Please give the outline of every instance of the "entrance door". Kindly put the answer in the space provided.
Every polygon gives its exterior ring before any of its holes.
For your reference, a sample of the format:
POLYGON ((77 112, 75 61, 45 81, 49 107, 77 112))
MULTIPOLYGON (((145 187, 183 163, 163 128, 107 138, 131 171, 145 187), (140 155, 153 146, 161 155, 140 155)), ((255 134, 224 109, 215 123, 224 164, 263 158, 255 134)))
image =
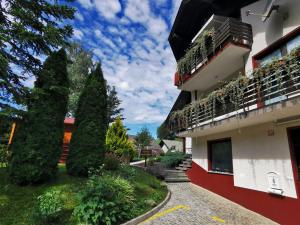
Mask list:
POLYGON ((292 156, 294 166, 297 172, 298 180, 300 179, 300 128, 294 128, 289 130, 289 138, 292 156))

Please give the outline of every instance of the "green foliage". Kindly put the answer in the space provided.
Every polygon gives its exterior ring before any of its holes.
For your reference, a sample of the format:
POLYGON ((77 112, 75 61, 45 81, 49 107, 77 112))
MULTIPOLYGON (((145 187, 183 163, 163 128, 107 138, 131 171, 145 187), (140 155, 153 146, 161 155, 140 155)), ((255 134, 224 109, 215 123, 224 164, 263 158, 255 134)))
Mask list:
POLYGON ((45 55, 48 56, 52 53, 53 49, 63 46, 67 43, 67 39, 71 37, 73 32, 72 27, 67 24, 67 20, 74 18, 75 9, 64 4, 59 4, 60 1, 52 1, 38 0, 34 1, 20 0, 11 0, 7 1, 1 1, 0 10, 0 88, 0 108, 9 107, 5 103, 10 102, 25 103, 28 92, 28 88, 24 88, 23 81, 27 79, 29 74, 36 75, 41 66, 41 62, 37 56, 45 55), (7 98, 9 96, 14 98, 7 98), (17 70, 12 68, 18 68, 17 70))
MULTIPOLYGON (((70 82, 69 107, 68 105, 68 116, 74 117, 77 107, 80 95, 84 88, 84 86, 88 77, 89 71, 93 70, 94 67, 92 59, 92 53, 91 53, 84 49, 77 43, 73 43, 67 48, 68 58, 71 62, 68 66, 68 71, 70 82)), ((121 117, 121 113, 123 110, 123 108, 120 108, 121 100, 117 97, 117 92, 114 86, 107 85, 107 98, 108 118, 109 122, 113 122, 117 116, 121 117)))
POLYGON ((108 176, 104 176, 100 177, 94 176, 96 177, 91 177, 87 187, 80 195, 80 204, 74 209, 74 214, 78 219, 81 222, 94 225, 99 225, 106 224, 104 225, 118 224, 130 218, 130 212, 132 207, 134 203, 134 190, 129 182, 119 177, 108 176))
POLYGON ((166 126, 165 122, 161 124, 157 129, 157 138, 162 139, 160 140, 165 139, 173 140, 175 139, 175 135, 172 133, 168 127, 169 126, 166 126))
POLYGON ((107 154, 104 160, 104 169, 107 170, 118 170, 119 166, 120 166, 120 162, 118 158, 111 154, 109 155, 107 157, 107 154))
POLYGON ((152 140, 153 140, 153 137, 151 135, 149 130, 147 129, 149 128, 144 127, 137 133, 136 138, 136 144, 140 149, 144 149, 145 147, 150 145, 152 140))
POLYGON ((67 111, 68 89, 68 79, 66 67, 67 63, 66 52, 62 49, 54 53, 46 59, 43 68, 39 73, 33 91, 33 96, 26 115, 24 116, 23 121, 18 123, 13 143, 11 147, 12 157, 9 167, 10 176, 13 182, 24 185, 28 184, 44 182, 52 178, 56 175, 58 162, 61 154, 64 134, 64 119, 67 111))
POLYGON ((93 68, 92 54, 84 49, 78 44, 74 43, 73 43, 67 48, 67 52, 68 60, 72 62, 67 67, 70 83, 70 90, 69 97, 68 112, 69 116, 73 116, 74 117, 76 111, 79 98, 80 94, 84 88, 85 83, 89 73, 93 68))
POLYGON ((225 99, 229 99, 229 103, 233 105, 235 110, 242 109, 244 96, 249 89, 249 84, 252 84, 256 90, 260 90, 264 86, 268 88, 267 93, 276 92, 282 93, 282 88, 285 83, 290 84, 282 77, 286 76, 291 82, 294 82, 295 75, 300 72, 299 58, 300 52, 300 47, 298 47, 289 54, 279 60, 274 60, 270 63, 254 70, 251 75, 247 76, 241 74, 240 76, 226 83, 221 87, 211 92, 206 96, 186 106, 181 110, 177 110, 171 114, 170 119, 171 123, 174 121, 182 127, 187 127, 189 122, 193 120, 193 115, 199 115, 204 112, 205 116, 207 116, 207 120, 211 119, 213 121, 215 117, 216 113, 217 102, 221 103, 223 111, 227 110, 228 103, 225 99), (270 88, 272 84, 273 88, 270 88))
POLYGON ((127 131, 123 125, 122 121, 120 117, 117 117, 115 121, 109 128, 106 135, 106 151, 114 154, 118 156, 119 157, 123 157, 128 158, 128 160, 133 158, 135 151, 134 147, 131 141, 128 140, 127 131))
POLYGON ((215 31, 216 30, 212 29, 210 30, 206 30, 199 36, 197 38, 193 44, 187 51, 185 55, 178 61, 178 65, 177 66, 178 72, 182 79, 185 74, 190 74, 193 68, 195 68, 198 56, 201 55, 203 61, 208 59, 207 58, 210 50, 214 51, 215 47, 215 31))
POLYGON ((69 153, 66 163, 67 169, 69 174, 77 176, 88 176, 89 169, 94 168, 98 168, 103 162, 105 151, 105 137, 108 125, 107 114, 107 98, 106 83, 101 68, 100 64, 98 64, 95 70, 89 75, 84 88, 80 96, 78 106, 75 117, 75 127, 70 144, 69 153))
POLYGON ((169 152, 163 156, 161 156, 160 155, 159 160, 165 167, 169 168, 173 168, 175 167, 183 161, 186 157, 187 156, 183 153, 179 152, 169 152))
POLYGON ((108 114, 109 122, 111 122, 115 121, 118 117, 121 118, 122 118, 122 111, 125 109, 121 108, 120 109, 121 100, 118 98, 116 88, 115 90, 115 86, 111 86, 107 85, 108 97, 108 114))
POLYGON ((55 223, 59 218, 60 217, 63 210, 64 200, 61 192, 57 190, 47 190, 46 192, 39 196, 38 195, 37 202, 37 207, 38 205, 37 212, 38 216, 37 219, 39 223, 55 223))

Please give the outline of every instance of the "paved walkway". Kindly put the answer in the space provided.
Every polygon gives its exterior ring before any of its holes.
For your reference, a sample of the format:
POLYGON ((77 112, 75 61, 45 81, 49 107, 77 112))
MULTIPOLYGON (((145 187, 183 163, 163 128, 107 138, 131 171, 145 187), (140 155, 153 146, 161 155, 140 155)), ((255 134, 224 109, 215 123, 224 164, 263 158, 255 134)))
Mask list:
POLYGON ((144 225, 212 225, 219 224, 246 225, 272 225, 277 224, 272 221, 260 215, 246 209, 232 202, 202 188, 190 183, 169 183, 168 186, 172 193, 170 201, 166 205, 160 212, 141 224, 144 225))

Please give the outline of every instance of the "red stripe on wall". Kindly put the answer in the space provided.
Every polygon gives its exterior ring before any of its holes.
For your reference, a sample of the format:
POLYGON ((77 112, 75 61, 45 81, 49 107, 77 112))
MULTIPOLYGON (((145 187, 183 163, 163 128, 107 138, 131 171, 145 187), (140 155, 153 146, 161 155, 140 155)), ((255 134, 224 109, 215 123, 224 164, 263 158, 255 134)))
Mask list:
POLYGON ((193 183, 218 194, 249 209, 256 212, 277 222, 283 225, 300 225, 300 200, 287 197, 280 197, 263 192, 233 186, 233 176, 227 175, 209 173, 197 164, 193 162, 191 167, 193 168, 186 172, 188 176, 193 183))

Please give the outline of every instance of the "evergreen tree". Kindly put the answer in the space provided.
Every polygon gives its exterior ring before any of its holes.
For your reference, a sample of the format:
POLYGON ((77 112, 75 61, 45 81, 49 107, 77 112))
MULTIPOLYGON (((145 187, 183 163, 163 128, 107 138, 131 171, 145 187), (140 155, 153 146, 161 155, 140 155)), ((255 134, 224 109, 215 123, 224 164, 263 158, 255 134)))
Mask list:
POLYGON ((112 86, 107 85, 108 97, 108 116, 109 122, 111 122, 115 121, 117 117, 123 118, 121 114, 123 110, 123 108, 120 108, 121 100, 118 98, 116 88, 115 90, 115 86, 110 87, 112 86))
POLYGON ((105 152, 105 137, 108 125, 107 114, 107 96, 106 83, 101 68, 100 64, 98 64, 95 70, 91 73, 87 79, 84 89, 81 94, 79 100, 77 110, 75 114, 75 126, 70 145, 69 153, 66 164, 67 168, 69 174, 79 176, 87 176, 89 169, 99 167, 103 161, 105 152))
POLYGON ((128 140, 127 131, 125 127, 123 125, 122 121, 120 117, 117 117, 115 121, 109 128, 106 135, 106 148, 107 152, 109 152, 113 153, 119 157, 124 157, 129 159, 134 156, 135 149, 134 148, 133 143, 128 140))
POLYGON ((73 31, 71 26, 66 24, 66 20, 74 18, 75 9, 64 4, 59 4, 63 1, 55 1, 37 0, 33 1, 23 0, 6 0, 1 2, 0 7, 0 109, 10 108, 11 103, 25 104, 28 91, 23 85, 23 81, 27 79, 29 75, 36 75, 40 68, 41 62, 38 56, 44 55, 49 56, 53 49, 57 48, 66 44, 68 38, 72 36, 73 31))
POLYGON ((57 164, 61 154, 63 142, 64 130, 64 119, 67 111, 68 91, 69 85, 67 71, 67 59, 65 51, 63 49, 50 55, 46 60, 43 67, 39 73, 33 91, 33 97, 28 107, 28 112, 24 117, 22 123, 19 123, 13 143, 11 147, 12 153, 12 159, 9 168, 10 176, 13 182, 20 184, 40 183, 54 177, 57 171, 57 164))

